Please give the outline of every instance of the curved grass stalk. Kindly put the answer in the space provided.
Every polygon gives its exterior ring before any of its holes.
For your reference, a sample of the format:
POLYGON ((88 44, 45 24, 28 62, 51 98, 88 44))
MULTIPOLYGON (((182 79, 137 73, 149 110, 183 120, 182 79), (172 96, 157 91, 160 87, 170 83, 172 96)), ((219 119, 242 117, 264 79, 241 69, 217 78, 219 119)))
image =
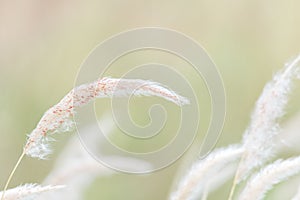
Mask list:
POLYGON ((8 188, 8 186, 16 170, 20 164, 25 155, 25 154, 24 150, 18 160, 9 176, 7 181, 4 187, 3 191, 1 195, 1 200, 4 200, 4 197, 6 192, 8 188))

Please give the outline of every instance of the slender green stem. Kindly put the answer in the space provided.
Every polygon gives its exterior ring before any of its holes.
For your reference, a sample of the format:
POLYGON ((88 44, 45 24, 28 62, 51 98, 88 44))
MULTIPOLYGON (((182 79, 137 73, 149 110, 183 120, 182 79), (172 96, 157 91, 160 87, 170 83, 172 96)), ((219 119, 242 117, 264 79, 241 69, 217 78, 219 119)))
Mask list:
POLYGON ((233 198, 233 197, 237 183, 237 172, 234 178, 230 193, 228 200, 232 200, 233 198))
POLYGON ((235 173, 234 179, 233 182, 230 193, 228 199, 228 200, 232 200, 234 195, 235 190, 238 183, 238 178, 240 175, 240 171, 239 171, 241 163, 244 161, 245 154, 243 154, 239 161, 237 169, 235 173))
POLYGON ((235 174, 232 186, 230 192, 228 199, 228 200, 232 200, 234 195, 235 190, 238 183, 238 178, 240 175, 240 171, 239 171, 241 163, 244 161, 244 157, 245 155, 244 152, 238 163, 238 166, 236 171, 235 174))
POLYGON ((24 150, 18 160, 9 176, 4 188, 4 191, 3 189, 1 200, 4 200, 5 193, 12 178, 14 174, 20 163, 25 155, 25 151, 24 150))

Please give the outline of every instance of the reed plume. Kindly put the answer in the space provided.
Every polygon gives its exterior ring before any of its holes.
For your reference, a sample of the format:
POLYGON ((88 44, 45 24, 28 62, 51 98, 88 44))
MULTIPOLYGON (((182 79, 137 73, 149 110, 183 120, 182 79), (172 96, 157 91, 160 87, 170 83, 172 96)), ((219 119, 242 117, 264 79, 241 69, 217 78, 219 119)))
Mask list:
MULTIPOLYGON (((61 189, 65 187, 66 186, 61 185, 51 186, 52 185, 45 186, 41 186, 37 184, 24 184, 26 185, 19 186, 15 188, 7 190, 5 195, 4 200, 25 200, 32 199, 42 193, 49 192, 61 189)), ((4 194, 2 193, 4 192, 0 192, 0 195, 4 194)))
POLYGON ((237 160, 242 155, 243 149, 238 145, 233 145, 226 148, 217 149, 212 152, 205 158, 194 163, 187 173, 180 182, 177 188, 170 197, 170 200, 182 200, 193 199, 197 195, 199 195, 206 186, 207 182, 219 172, 228 165, 237 160))
POLYGON ((267 192, 272 189, 274 185, 279 183, 300 172, 300 157, 294 157, 296 158, 292 158, 285 160, 278 160, 271 164, 265 167, 256 174, 248 181, 244 189, 240 195, 238 199, 241 200, 262 200, 267 192))
POLYGON ((274 157, 276 151, 274 147, 275 141, 275 136, 277 136, 280 130, 279 121, 284 114, 285 110, 293 85, 293 80, 299 78, 300 58, 299 54, 294 60, 286 64, 285 68, 274 76, 273 80, 266 85, 261 95, 256 103, 256 105, 251 117, 251 121, 249 126, 245 131, 242 142, 245 151, 242 156, 237 170, 235 176, 232 188, 230 193, 229 200, 231 200, 233 196, 236 185, 240 182, 248 177, 252 170, 263 165, 269 160, 274 157))
POLYGON ((137 79, 120 79, 104 77, 93 82, 81 85, 73 89, 58 103, 45 112, 35 129, 28 135, 28 138, 22 153, 8 178, 3 191, 1 200, 4 200, 5 192, 14 173, 25 155, 41 159, 45 159, 51 152, 49 142, 53 141, 52 136, 53 134, 67 132, 71 131, 75 125, 73 119, 76 108, 84 106, 97 98, 106 98, 130 96, 157 96, 181 106, 189 103, 189 100, 179 95, 156 82, 137 79))
POLYGON ((78 86, 72 90, 57 104, 51 108, 45 113, 36 127, 28 137, 27 142, 24 148, 24 152, 27 156, 34 157, 41 159, 45 159, 51 152, 49 145, 49 141, 53 141, 50 136, 56 133, 70 132, 74 127, 74 122, 72 118, 76 108, 81 107, 98 98, 106 98, 130 96, 130 95, 137 96, 155 96, 163 98, 180 106, 190 103, 187 99, 166 88, 155 82, 136 79, 122 79, 108 78, 106 77, 91 83, 78 86))

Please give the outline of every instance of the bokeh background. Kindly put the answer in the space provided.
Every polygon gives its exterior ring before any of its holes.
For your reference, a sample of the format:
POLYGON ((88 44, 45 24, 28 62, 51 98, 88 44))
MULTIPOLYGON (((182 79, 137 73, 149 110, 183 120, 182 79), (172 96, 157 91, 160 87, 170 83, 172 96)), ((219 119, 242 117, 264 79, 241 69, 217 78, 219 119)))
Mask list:
MULTIPOLYGON (((225 125, 217 146, 223 146, 240 141, 248 122, 251 111, 265 83, 291 58, 300 52, 300 15, 299 11, 300 1, 292 0, 282 1, 276 0, 230 1, 204 0, 198 1, 123 1, 119 0, 105 1, 38 1, 34 0, 18 1, 0 0, 0 123, 0 184, 2 188, 21 151, 27 135, 35 126, 44 112, 72 88, 81 64, 95 46, 109 37, 120 32, 134 28, 148 26, 162 27, 176 30, 190 36, 204 47, 217 66, 223 79, 227 98, 227 112, 225 125)), ((203 135, 199 134, 189 151, 173 165, 155 173, 144 175, 134 175, 117 173, 111 176, 97 178, 90 188, 86 191, 85 196, 87 200, 106 199, 114 200, 123 199, 166 199, 180 174, 193 160, 197 159, 198 148, 203 135)), ((29 182, 40 182, 47 176, 53 165, 56 157, 71 133, 58 137, 59 141, 55 145, 55 153, 47 162, 26 158, 15 175, 10 187, 29 182)), ((294 92, 284 120, 289 120, 300 108, 299 82, 294 92)), ((142 63, 144 57, 147 62, 152 54, 166 61, 169 56, 145 53, 122 60, 118 65, 142 63)), ((147 116, 137 107, 131 111, 140 124, 147 123, 147 116)), ((191 78, 191 82, 198 91, 199 98, 203 82, 191 78)), ((208 100, 199 101, 199 106, 204 108, 202 115, 209 115, 209 108, 205 110, 208 100)), ((144 98, 136 105, 143 109, 143 100, 150 105, 144 98)), ((110 72, 116 76, 120 72, 116 69, 110 72)), ((297 153, 292 146, 288 146, 290 152, 297 153)), ((174 57, 172 64, 181 65, 174 57)), ((215 195, 213 199, 222 199, 222 196, 215 195)), ((105 111, 107 107, 103 106, 100 110, 105 111)), ((110 105, 105 101, 102 105, 110 105)))

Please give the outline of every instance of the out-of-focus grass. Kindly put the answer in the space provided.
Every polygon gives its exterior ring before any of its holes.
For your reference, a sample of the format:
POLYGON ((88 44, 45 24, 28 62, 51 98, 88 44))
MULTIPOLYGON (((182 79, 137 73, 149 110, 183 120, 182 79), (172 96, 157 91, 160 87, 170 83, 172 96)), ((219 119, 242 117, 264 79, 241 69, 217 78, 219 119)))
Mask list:
MULTIPOLYGON (((2 1, 0 5, 0 87, 1 94, 0 103, 0 134, 1 139, 0 152, 0 185, 3 186, 8 174, 22 149, 26 134, 32 130, 44 112, 72 88, 79 66, 93 47, 113 34, 133 28, 144 26, 156 26, 174 29, 182 32, 190 36, 203 45, 217 65, 223 78, 227 96, 227 116, 224 130, 219 142, 219 146, 238 141, 248 121, 251 110, 264 85, 283 64, 289 58, 299 52, 300 16, 299 10, 300 2, 290 0, 286 1, 240 1, 236 2, 220 1, 119 1, 94 1, 76 2, 68 0, 62 1, 46 2, 26 1, 22 2, 2 1)), ((112 184, 107 177, 103 182, 99 181, 87 194, 90 198, 97 190, 97 186, 103 188, 106 199, 119 199, 115 195, 116 191, 102 184, 112 185, 113 181, 121 182, 126 183, 128 188, 136 188, 126 192, 131 199, 140 199, 140 195, 134 195, 146 189, 156 193, 159 198, 165 198, 170 186, 176 167, 171 167, 159 172, 159 175, 149 175, 150 185, 136 184, 134 176, 129 178, 133 180, 127 184, 125 176, 112 178, 112 184)), ((53 160, 45 161, 38 161, 31 159, 26 159, 18 171, 11 185, 29 182, 38 182, 43 179, 51 167, 53 160)), ((288 109, 292 112, 299 107, 299 102, 292 100, 292 106, 288 109)), ((190 151, 191 158, 195 158, 197 147, 197 141, 190 151)), ((143 195, 144 199, 153 199, 150 195, 143 195)), ((122 73, 115 70, 114 74, 122 73)), ((296 93, 294 99, 300 95, 296 93)))

